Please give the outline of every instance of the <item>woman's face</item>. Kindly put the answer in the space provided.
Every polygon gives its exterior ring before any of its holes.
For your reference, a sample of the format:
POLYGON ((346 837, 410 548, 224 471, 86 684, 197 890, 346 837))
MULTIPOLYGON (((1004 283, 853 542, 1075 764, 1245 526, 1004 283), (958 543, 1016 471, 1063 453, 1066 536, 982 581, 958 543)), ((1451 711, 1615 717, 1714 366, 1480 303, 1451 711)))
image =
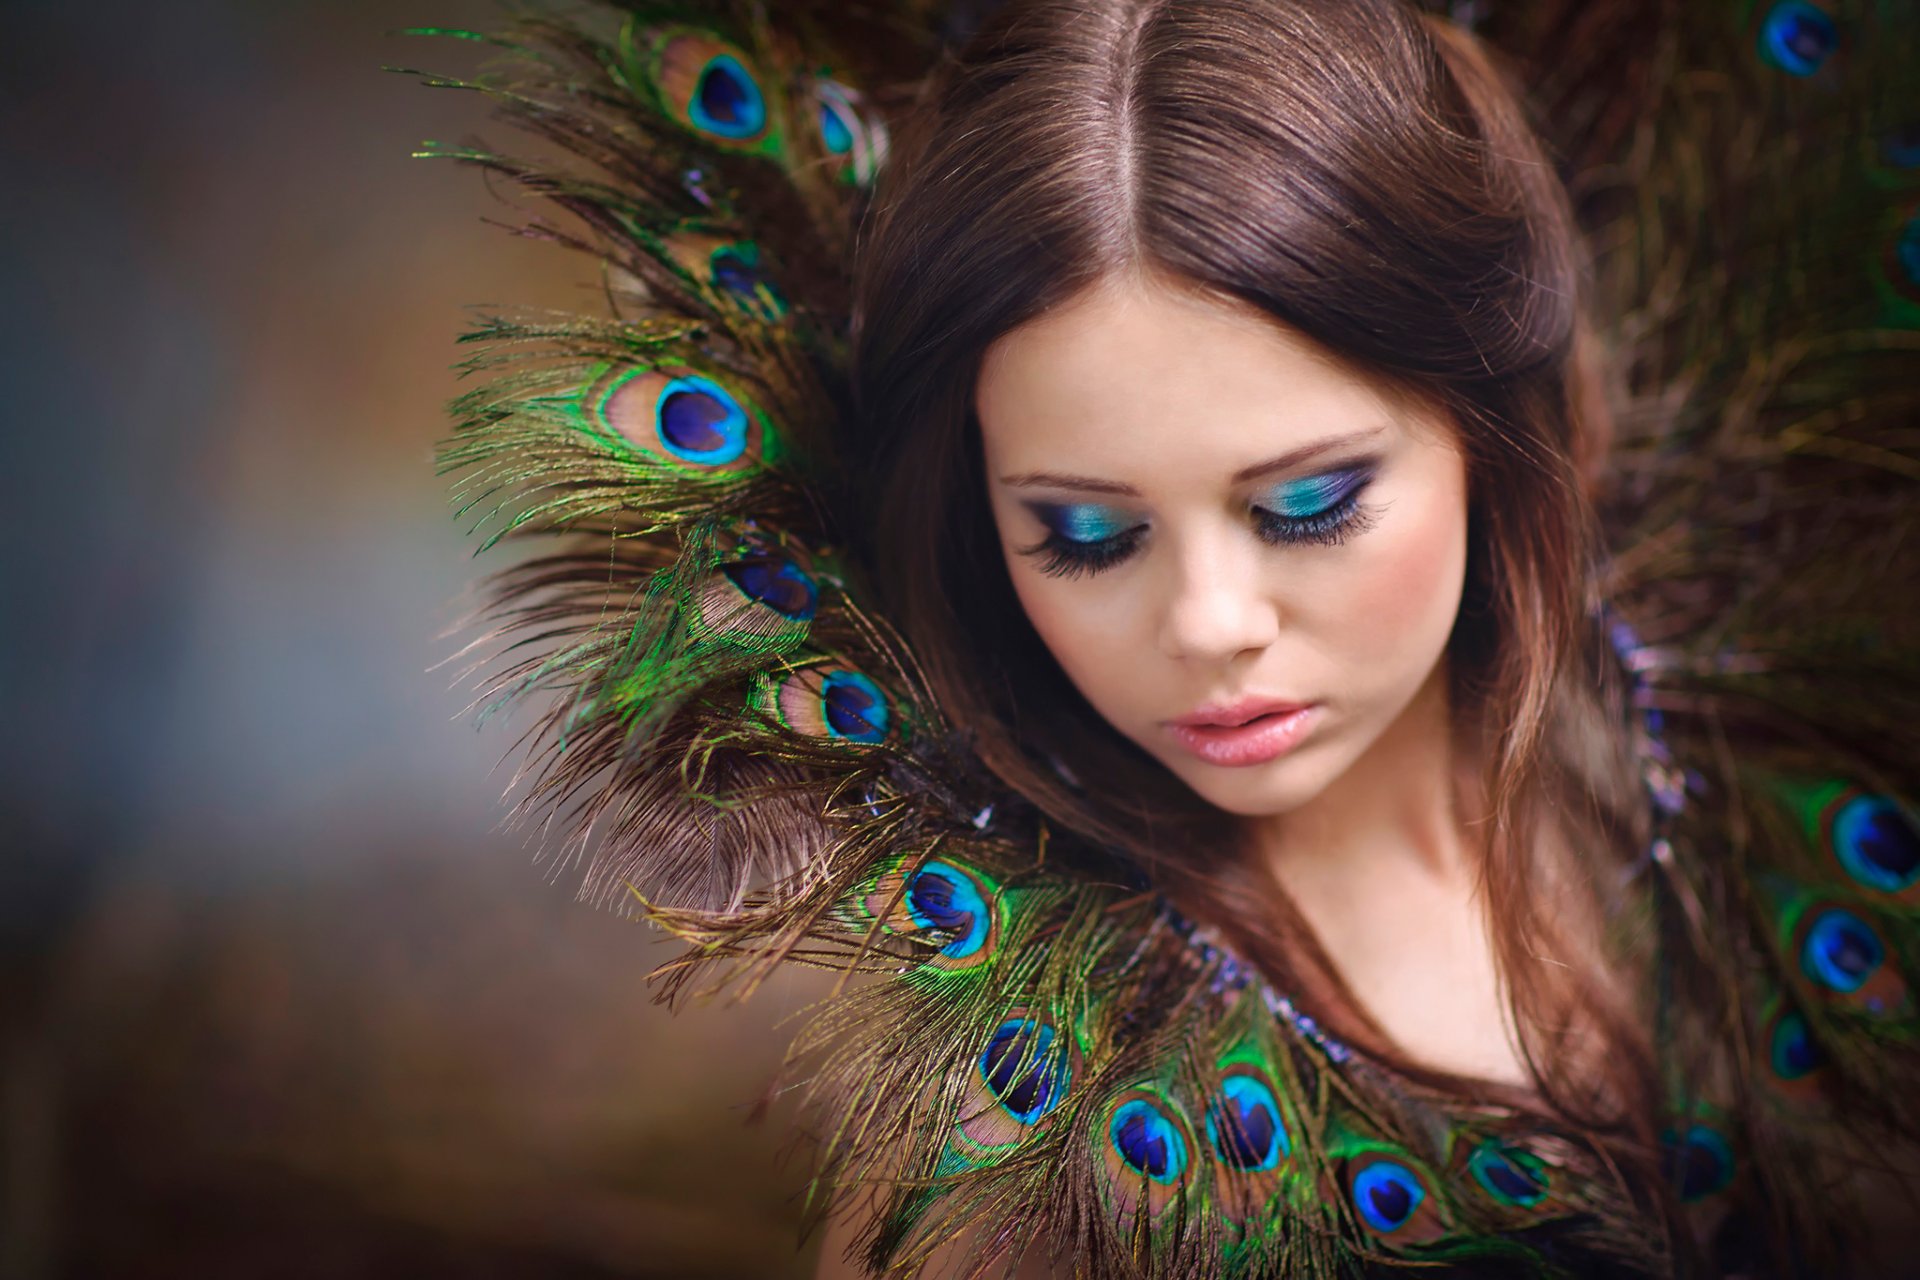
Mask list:
POLYGON ((1205 298, 1152 280, 1130 279, 1093 289, 999 339, 988 351, 975 389, 991 502, 1011 578, 1031 623, 1081 694, 1108 722, 1219 808, 1249 817, 1282 814, 1311 800, 1385 735, 1429 680, 1444 679, 1443 652, 1460 603, 1466 560, 1466 466, 1443 419, 1338 366, 1310 342, 1245 304, 1205 298))

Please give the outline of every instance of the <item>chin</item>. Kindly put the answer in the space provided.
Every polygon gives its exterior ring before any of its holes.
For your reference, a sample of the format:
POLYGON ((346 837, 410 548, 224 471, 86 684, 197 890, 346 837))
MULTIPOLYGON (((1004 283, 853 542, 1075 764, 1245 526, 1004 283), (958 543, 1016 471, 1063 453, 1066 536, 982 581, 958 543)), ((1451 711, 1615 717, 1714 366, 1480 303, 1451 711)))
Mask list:
POLYGON ((1215 766, 1188 759, 1178 764, 1162 759, 1172 772, 1199 797, 1220 810, 1238 817, 1259 818, 1279 816, 1300 808, 1318 796, 1337 775, 1339 762, 1313 750, 1314 744, 1305 744, 1282 758, 1259 765, 1237 768, 1215 766))

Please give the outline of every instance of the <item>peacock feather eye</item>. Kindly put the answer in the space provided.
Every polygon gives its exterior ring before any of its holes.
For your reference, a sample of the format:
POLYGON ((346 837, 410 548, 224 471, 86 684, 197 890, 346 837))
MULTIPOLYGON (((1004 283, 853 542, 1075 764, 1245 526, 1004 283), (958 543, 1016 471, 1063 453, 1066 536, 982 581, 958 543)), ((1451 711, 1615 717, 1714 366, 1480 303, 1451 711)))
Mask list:
POLYGON ((696 583, 681 608, 691 607, 690 623, 696 636, 752 653, 766 654, 784 651, 798 645, 808 633, 819 604, 820 586, 812 571, 812 559, 799 548, 749 532, 734 531, 713 570, 696 583))
POLYGON ((1349 1198, 1364 1224, 1376 1234, 1389 1238, 1409 1226, 1428 1197, 1428 1192, 1418 1174, 1407 1165, 1387 1158, 1377 1158, 1360 1165, 1349 1177, 1349 1198))
POLYGON ((1829 821, 1830 840, 1836 857, 1851 879, 1868 888, 1891 894, 1900 893, 1920 882, 1920 831, 1902 808, 1887 796, 1854 793, 1834 810, 1829 821))
POLYGON ((772 279, 759 245, 754 241, 722 237, 690 224, 659 234, 642 223, 632 233, 658 256, 664 258, 695 284, 714 295, 714 302, 733 305, 766 324, 778 324, 789 315, 789 303, 772 279))
POLYGON ((1024 1126, 1035 1123, 1064 1102, 1071 1083, 1070 1061, 1054 1027, 1030 1018, 1011 1018, 1000 1023, 978 1059, 978 1072, 989 1093, 1012 1118, 1024 1126))
POLYGON ((1177 1123, 1155 1102, 1145 1098, 1132 1098, 1115 1109, 1108 1125, 1109 1139, 1121 1162, 1135 1173, 1155 1183, 1169 1185, 1182 1178, 1187 1167, 1189 1155, 1185 1139, 1177 1123))
POLYGON ((888 932, 905 935, 936 932, 947 936, 937 952, 925 960, 925 971, 951 973, 972 970, 986 963, 996 950, 1001 926, 1002 907, 999 888, 981 873, 954 860, 930 860, 916 867, 904 858, 880 874, 860 892, 863 918, 878 921, 888 932))
POLYGON ((892 730, 892 714, 888 699, 876 682, 861 672, 836 663, 827 662, 805 665, 773 683, 760 701, 784 727, 807 736, 870 745, 884 741, 892 730))
POLYGON ((769 323, 776 323, 788 314, 788 302, 763 270, 758 246, 750 242, 735 242, 721 245, 712 252, 708 260, 709 282, 714 288, 738 302, 740 306, 769 323))
POLYGON ((751 137, 765 127, 766 112, 764 99, 751 75, 739 60, 729 55, 719 55, 706 61, 699 74, 699 82, 689 104, 695 124, 712 132, 733 138, 751 137))
POLYGON ((961 1082, 961 1111, 950 1139, 956 1150, 971 1160, 994 1159, 1022 1144, 1032 1129, 1065 1104, 1076 1077, 1079 1045, 1046 1014, 1017 1007, 1006 1014, 966 1070, 967 1079, 961 1082))
POLYGON ((1906 976, 1875 922, 1878 915, 1856 898, 1817 896, 1786 879, 1762 877, 1755 880, 1778 904, 1778 932, 1782 953, 1823 1000, 1877 1017, 1903 1016, 1911 1011, 1911 993, 1906 976))
POLYGON ((669 117, 707 140, 728 149, 772 154, 779 150, 769 98, 751 61, 738 47, 704 32, 688 28, 671 28, 649 32, 628 32, 628 44, 639 48, 635 70, 629 74, 669 117))
POLYGON ((871 184, 886 153, 887 140, 885 129, 879 122, 862 111, 860 96, 851 88, 832 79, 820 78, 814 83, 818 107, 817 122, 821 145, 828 155, 841 161, 840 180, 853 185, 864 186, 871 184))
POLYGON ((745 448, 746 413, 727 393, 705 379, 682 378, 670 383, 657 402, 656 434, 669 451, 681 459, 703 465, 724 465, 738 458, 745 448))
POLYGON ((875 683, 861 672, 837 671, 828 674, 823 683, 821 695, 825 721, 832 736, 865 743, 879 742, 887 736, 889 716, 887 702, 875 683))
POLYGON ((1801 967, 1806 976, 1823 987, 1844 994, 1855 992, 1864 986, 1887 960, 1885 946, 1871 926, 1851 911, 1840 907, 1827 907, 1814 914, 1806 927, 1800 953, 1801 967))
POLYGON ((813 577, 790 559, 772 556, 754 556, 722 565, 720 570, 744 598, 770 609, 787 619, 803 622, 811 620, 818 606, 819 591, 813 577))
POLYGON ((585 409, 588 420, 603 436, 623 442, 662 462, 689 473, 730 475, 759 464, 772 437, 763 420, 734 394, 710 378, 695 373, 639 368, 614 371, 602 377, 586 395, 585 409))
POLYGON ((1330 1197, 1337 1195, 1369 1234, 1394 1249, 1430 1244, 1449 1235, 1455 1230, 1450 1204, 1429 1171, 1415 1157, 1396 1144, 1355 1132, 1336 1117, 1326 1131, 1327 1148, 1334 1161, 1329 1172, 1338 1181, 1325 1189, 1330 1197))
POLYGON ((851 153, 854 143, 854 123, 839 105, 823 95, 819 121, 823 144, 830 155, 845 156, 851 153))
POLYGON ((1503 1204, 1526 1208, 1539 1204, 1548 1194, 1549 1181, 1544 1164, 1533 1154, 1491 1139, 1476 1148, 1469 1158, 1468 1166, 1476 1182, 1490 1195, 1503 1204))
POLYGON ((912 920, 921 928, 939 930, 954 936, 942 949, 941 954, 950 959, 967 959, 978 953, 987 943, 993 919, 983 889, 969 876, 956 867, 940 861, 931 861, 922 866, 907 883, 905 902, 912 920))
POLYGON ((1122 1090, 1109 1101, 1102 1124, 1095 1130, 1097 1168, 1102 1172, 1101 1187, 1114 1218, 1158 1220, 1178 1201, 1189 1177, 1194 1146, 1185 1110, 1157 1087, 1141 1086, 1122 1090))
POLYGON ((1726 1137, 1714 1127, 1695 1123, 1683 1132, 1669 1131, 1662 1139, 1669 1179, 1683 1203, 1694 1203, 1718 1193, 1731 1183, 1735 1170, 1734 1152, 1726 1137))
POLYGON ((1839 30, 1832 16, 1822 8, 1805 0, 1779 0, 1767 12, 1761 23, 1758 40, 1760 55, 1771 65, 1793 76, 1808 77, 1816 74, 1837 50, 1840 40, 1839 30))
POLYGON ((1227 1075, 1206 1113, 1206 1138, 1223 1164, 1239 1172, 1256 1173, 1273 1169, 1291 1155, 1291 1142, 1275 1093, 1265 1081, 1251 1074, 1227 1075))
POLYGON ((1777 1019, 1768 1038, 1768 1058, 1771 1069, 1780 1080, 1790 1082, 1805 1079, 1825 1063, 1825 1055, 1813 1038, 1806 1018, 1799 1011, 1788 1010, 1777 1019))

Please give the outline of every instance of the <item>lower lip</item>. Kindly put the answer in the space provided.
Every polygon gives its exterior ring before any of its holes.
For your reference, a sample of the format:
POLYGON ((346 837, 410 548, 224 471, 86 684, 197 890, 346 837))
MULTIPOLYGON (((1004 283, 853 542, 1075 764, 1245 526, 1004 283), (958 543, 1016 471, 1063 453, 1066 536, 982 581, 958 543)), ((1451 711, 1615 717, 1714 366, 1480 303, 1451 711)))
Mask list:
POLYGON ((1303 740, 1319 717, 1321 709, 1317 703, 1287 713, 1266 715, 1237 726, 1169 725, 1173 738, 1203 762, 1222 767, 1245 767, 1266 763, 1287 753, 1303 740))

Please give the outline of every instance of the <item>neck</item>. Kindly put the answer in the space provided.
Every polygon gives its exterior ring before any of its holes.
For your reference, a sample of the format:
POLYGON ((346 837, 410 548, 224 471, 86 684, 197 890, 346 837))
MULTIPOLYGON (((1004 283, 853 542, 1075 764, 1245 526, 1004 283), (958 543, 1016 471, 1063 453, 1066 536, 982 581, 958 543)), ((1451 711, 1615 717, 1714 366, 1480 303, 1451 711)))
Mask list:
POLYGON ((1447 665, 1441 661, 1402 713, 1359 759, 1310 802, 1288 813, 1250 820, 1248 832, 1252 855, 1292 891, 1333 878, 1348 884, 1382 874, 1415 874, 1438 879, 1471 880, 1479 870, 1474 829, 1484 813, 1476 752, 1456 740, 1448 691, 1447 665))
POLYGON ((1442 1071, 1524 1091, 1532 1080, 1518 1044, 1488 920, 1483 867, 1484 785, 1479 777, 1480 743, 1453 730, 1446 666, 1441 663, 1392 725, 1316 799, 1284 815, 1259 821, 1252 831, 1255 873, 1271 876, 1298 912, 1321 963, 1302 967, 1319 1017, 1349 1042, 1442 1071))

